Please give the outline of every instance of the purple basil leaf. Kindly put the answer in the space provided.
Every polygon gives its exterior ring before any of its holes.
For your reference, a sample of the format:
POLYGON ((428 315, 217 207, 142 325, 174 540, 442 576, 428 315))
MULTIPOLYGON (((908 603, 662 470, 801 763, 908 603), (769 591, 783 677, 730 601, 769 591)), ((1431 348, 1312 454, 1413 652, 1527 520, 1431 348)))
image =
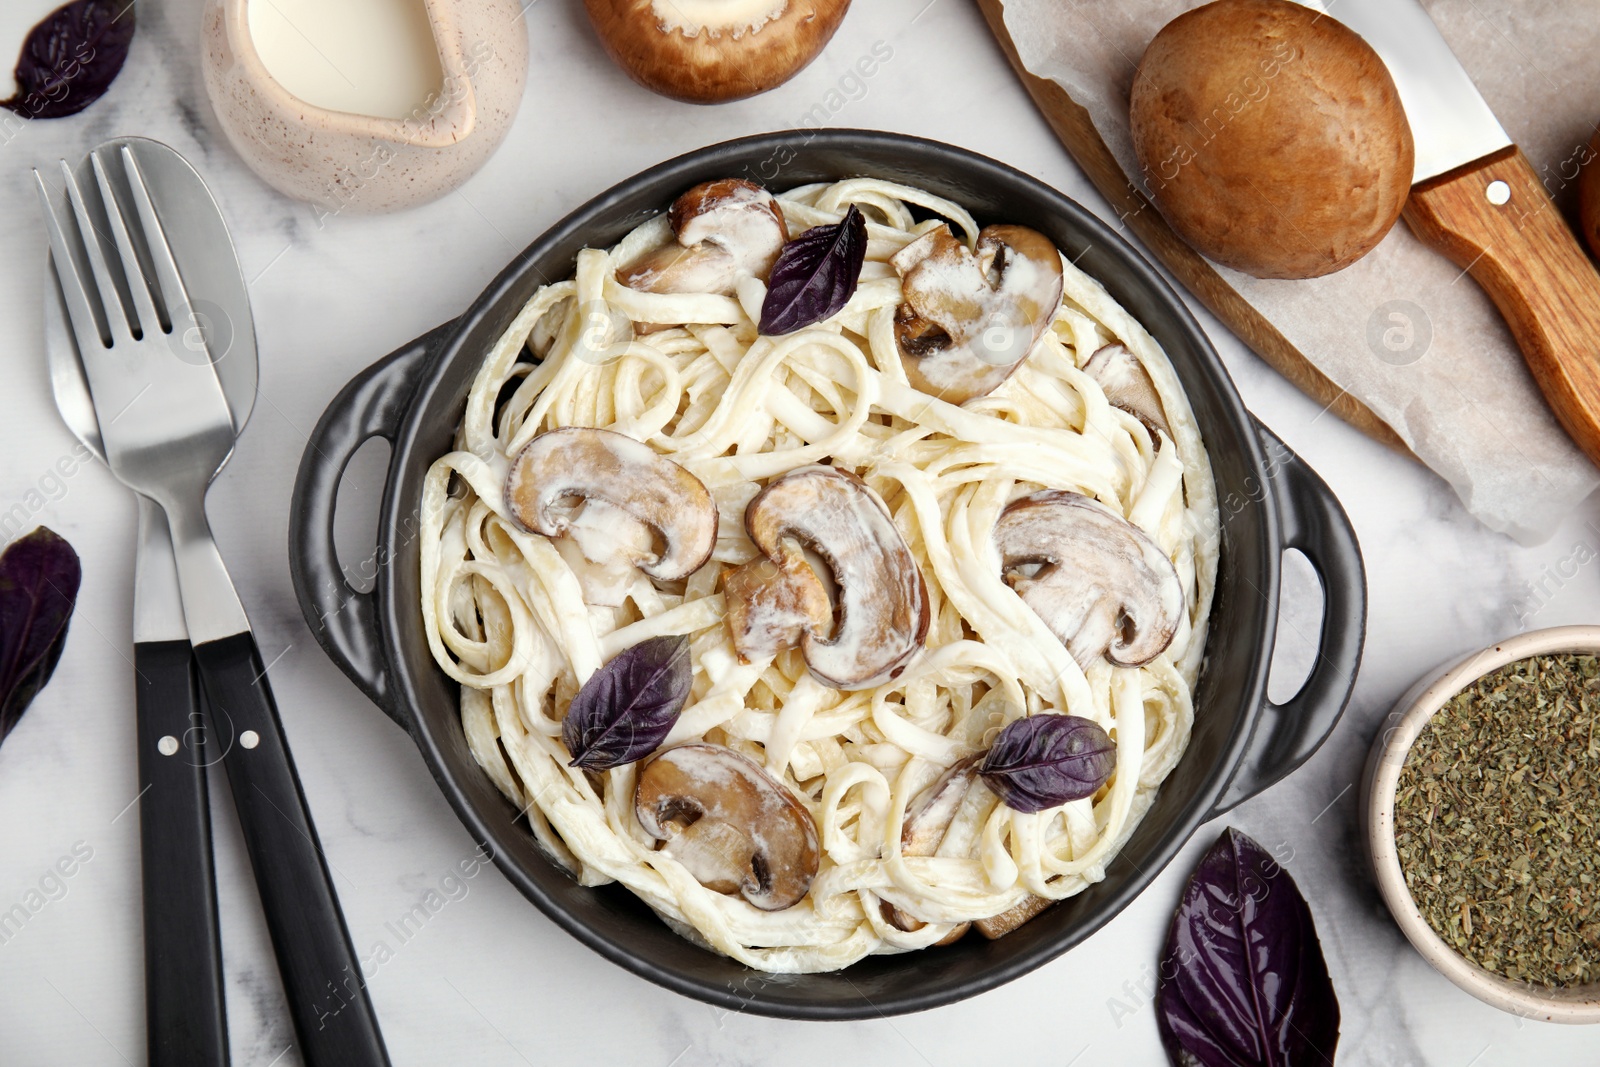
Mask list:
POLYGON ((1014 720, 1003 728, 978 769, 984 781, 1007 805, 1017 811, 1032 813, 1092 795, 1107 781, 1115 765, 1115 744, 1099 725, 1083 717, 1058 714, 1042 714, 1014 720))
POLYGON ((768 291, 762 307, 760 333, 769 336, 785 335, 837 315, 857 290, 868 243, 866 223, 863 214, 852 204, 841 223, 813 227, 784 245, 770 275, 768 291))
POLYGON ((1203 858, 1186 885, 1170 931, 1159 973, 1157 1000, 1158 1026, 1171 1063, 1184 1067, 1332 1067, 1339 1034, 1340 1011, 1309 908, 1288 873, 1255 841, 1230 827, 1203 858))
POLYGON ((68 542, 42 526, 8 546, 0 556, 0 741, 10 732, 38 691, 47 683, 59 659, 81 580, 80 560, 68 542))
POLYGON ((574 757, 569 765, 599 770, 632 763, 655 750, 670 732, 689 696, 692 679, 688 638, 682 635, 653 638, 624 650, 592 675, 572 701, 563 724, 563 742, 574 757))
POLYGON ((75 0, 56 9, 29 32, 15 68, 16 94, 0 105, 26 117, 57 118, 72 115, 85 109, 107 91, 124 64, 135 32, 134 0, 75 0))

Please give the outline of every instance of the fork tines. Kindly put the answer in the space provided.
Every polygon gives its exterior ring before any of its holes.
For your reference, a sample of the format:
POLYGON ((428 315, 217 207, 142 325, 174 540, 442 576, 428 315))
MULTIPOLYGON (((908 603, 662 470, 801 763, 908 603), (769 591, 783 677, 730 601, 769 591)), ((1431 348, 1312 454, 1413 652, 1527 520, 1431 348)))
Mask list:
POLYGON ((97 153, 90 155, 104 217, 121 271, 115 273, 104 251, 105 236, 65 159, 59 162, 71 214, 65 227, 53 207, 51 192, 36 168, 34 172, 55 265, 68 308, 71 326, 81 351, 87 352, 93 344, 105 349, 141 340, 151 333, 171 333, 175 323, 183 328, 194 321, 187 294, 135 155, 124 145, 119 152, 126 193, 137 215, 138 245, 127 223, 117 189, 97 153), (145 269, 140 250, 144 251, 152 270, 145 269), (88 278, 81 264, 88 262, 88 278))

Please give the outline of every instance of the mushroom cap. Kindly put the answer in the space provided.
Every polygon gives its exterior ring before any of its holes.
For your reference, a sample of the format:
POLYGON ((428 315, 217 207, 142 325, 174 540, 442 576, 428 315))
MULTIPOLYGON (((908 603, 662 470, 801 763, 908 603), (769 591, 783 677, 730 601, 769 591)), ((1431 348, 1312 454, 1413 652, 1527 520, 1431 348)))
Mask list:
POLYGON ((1097 349, 1081 369, 1100 385, 1108 401, 1114 406, 1138 418, 1151 432, 1153 438, 1158 430, 1170 437, 1171 433, 1160 398, 1146 368, 1123 344, 1109 344, 1097 349))
POLYGON ((1129 134, 1156 207, 1173 229, 1203 256, 1260 278, 1310 278, 1341 269, 1373 249, 1394 225, 1408 198, 1414 170, 1414 141, 1404 108, 1386 63, 1362 37, 1324 12, 1284 0, 1218 0, 1181 13, 1152 38, 1134 74, 1129 97, 1129 134))
POLYGON ((898 252, 891 261, 902 279, 903 301, 894 317, 897 348, 912 386, 957 405, 992 392, 1025 360, 1051 322, 1062 300, 1063 278, 1059 252, 1047 237, 1031 229, 1013 225, 992 225, 981 230, 974 250, 968 250, 944 225, 930 231, 898 252))
MULTIPOLYGON (((769 483, 748 505, 745 515, 746 531, 766 559, 777 565, 779 576, 798 567, 817 575, 800 556, 799 546, 809 546, 828 566, 838 590, 831 636, 813 624, 800 628, 799 643, 811 673, 822 683, 840 689, 870 688, 899 675, 924 643, 931 618, 926 588, 916 562, 881 498, 856 475, 824 464, 794 469, 769 483)), ((749 601, 730 611, 730 620, 738 610, 748 632, 769 607, 749 601)), ((738 586, 727 590, 730 600, 741 598, 744 591, 738 586)), ((736 648, 742 633, 733 630, 736 648)))
POLYGON ((769 275, 788 237, 787 224, 774 196, 761 186, 741 179, 728 178, 699 184, 681 195, 672 205, 668 217, 677 241, 652 250, 617 271, 618 282, 636 290, 657 293, 692 293, 733 294, 739 278, 745 273, 764 278, 769 275))
MULTIPOLYGON (((545 432, 532 439, 513 459, 506 486, 506 504, 513 519, 527 530, 554 538, 568 532, 573 523, 569 503, 575 499, 604 501, 650 529, 663 543, 662 551, 641 551, 619 532, 614 549, 650 577, 668 581, 686 578, 706 562, 715 546, 718 518, 714 501, 703 483, 686 469, 626 435, 602 429, 572 427, 545 432)), ((589 528, 583 542, 584 554, 591 559, 604 539, 589 528)))
POLYGON ((716 103, 744 98, 777 87, 811 62, 831 38, 849 8, 849 0, 585 0, 587 12, 608 54, 639 84, 664 95, 693 103, 716 103))
POLYGON ((799 902, 807 893, 820 864, 819 838, 813 817, 786 786, 748 758, 724 746, 694 742, 666 750, 642 767, 636 788, 635 806, 640 825, 709 890, 739 895, 760 910, 780 911, 799 902))
POLYGON ((1086 666, 1102 653, 1114 666, 1135 667, 1148 663, 1168 647, 1180 624, 1185 604, 1183 587, 1172 561, 1144 531, 1082 494, 1049 489, 1011 502, 997 521, 994 537, 1008 581, 1027 605, 1040 616, 1080 665, 1086 666), (1039 566, 1037 574, 1024 575, 1020 568, 1039 566))

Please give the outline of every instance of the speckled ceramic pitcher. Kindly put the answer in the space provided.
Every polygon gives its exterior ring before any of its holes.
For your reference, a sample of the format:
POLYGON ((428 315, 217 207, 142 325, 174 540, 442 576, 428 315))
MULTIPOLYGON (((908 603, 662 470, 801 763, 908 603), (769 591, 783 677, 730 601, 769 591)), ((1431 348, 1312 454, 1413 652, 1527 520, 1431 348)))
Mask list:
POLYGON ((517 0, 423 0, 442 72, 441 86, 402 119, 356 114, 317 106, 293 94, 267 69, 251 38, 248 0, 207 0, 203 17, 203 73, 208 94, 229 141, 258 175, 286 195, 312 202, 321 217, 342 212, 385 212, 432 200, 456 188, 488 159, 507 133, 521 98, 528 62, 526 28, 517 0))

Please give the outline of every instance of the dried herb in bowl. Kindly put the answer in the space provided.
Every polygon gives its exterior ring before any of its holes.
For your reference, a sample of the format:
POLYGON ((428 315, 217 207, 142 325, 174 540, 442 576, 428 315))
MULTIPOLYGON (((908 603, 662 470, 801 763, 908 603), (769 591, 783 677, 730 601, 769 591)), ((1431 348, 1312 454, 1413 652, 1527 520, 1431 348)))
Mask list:
POLYGON ((1429 926, 1464 958, 1496 974, 1553 988, 1600 981, 1600 688, 1600 657, 1566 654, 1527 658, 1485 675, 1451 699, 1422 729, 1401 770, 1395 801, 1395 841, 1409 893, 1429 926))

